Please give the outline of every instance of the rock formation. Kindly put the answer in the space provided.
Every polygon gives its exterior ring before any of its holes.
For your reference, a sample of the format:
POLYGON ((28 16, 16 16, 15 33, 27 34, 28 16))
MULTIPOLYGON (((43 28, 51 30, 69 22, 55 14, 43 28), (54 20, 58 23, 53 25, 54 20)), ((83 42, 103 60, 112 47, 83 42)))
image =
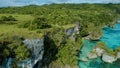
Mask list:
POLYGON ((120 52, 117 52, 117 55, 111 55, 105 51, 105 50, 98 47, 95 48, 91 51, 88 53, 88 57, 89 59, 93 59, 98 57, 102 57, 102 59, 104 62, 111 63, 115 62, 119 57, 120 59, 120 52))
POLYGON ((109 55, 106 53, 105 52, 102 56, 102 59, 104 62, 111 63, 117 60, 118 59, 114 56, 109 55))
POLYGON ((36 63, 41 60, 42 60, 43 55, 44 51, 44 40, 42 39, 27 39, 22 42, 28 47, 26 48, 31 49, 31 57, 25 60, 19 62, 18 65, 19 67, 24 68, 33 68, 36 63))
MULTIPOLYGON (((44 39, 43 38, 41 39, 26 39, 22 42, 27 46, 28 50, 29 48, 31 52, 31 56, 27 59, 20 61, 16 64, 18 64, 18 67, 23 68, 33 68, 34 66, 34 64, 35 66, 38 61, 40 62, 42 59, 44 51, 44 39)), ((4 62, 6 62, 3 68, 11 68, 12 60, 13 62, 14 58, 9 58, 4 62)), ((38 67, 40 68, 40 66, 38 67)), ((1 68, 1 67, 0 66, 0 68, 1 68)))
POLYGON ((92 52, 89 52, 87 56, 88 56, 89 59, 92 59, 97 58, 97 54, 92 52))

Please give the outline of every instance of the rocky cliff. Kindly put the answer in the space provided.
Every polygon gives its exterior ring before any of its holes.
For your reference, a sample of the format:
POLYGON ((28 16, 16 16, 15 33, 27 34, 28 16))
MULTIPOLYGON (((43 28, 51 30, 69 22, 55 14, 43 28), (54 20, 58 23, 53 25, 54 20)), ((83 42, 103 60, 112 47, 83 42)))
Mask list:
POLYGON ((22 68, 33 68, 35 64, 39 61, 41 61, 43 56, 44 50, 44 39, 26 39, 22 42, 27 46, 27 48, 31 50, 31 57, 18 63, 18 66, 22 68))
MULTIPOLYGON (((29 50, 30 48, 31 56, 29 58, 18 62, 17 65, 18 63, 18 67, 23 68, 34 68, 34 66, 38 63, 36 62, 41 62, 43 56, 44 50, 44 39, 42 38, 40 39, 26 39, 22 41, 26 46, 29 50)), ((13 62, 14 58, 8 58, 5 65, 4 64, 4 68, 11 68, 12 60, 13 62)), ((41 66, 37 67, 40 68, 40 67, 41 66)))
POLYGON ((77 24, 73 27, 69 28, 65 30, 65 33, 70 39, 75 40, 75 35, 78 34, 79 34, 80 28, 80 24, 79 23, 77 24))
MULTIPOLYGON (((59 29, 57 33, 50 33, 52 34, 49 33, 46 35, 45 40, 45 46, 44 44, 45 50, 43 60, 43 67, 41 68, 78 68, 78 67, 77 63, 76 65, 72 67, 68 64, 66 65, 61 64, 65 62, 63 61, 64 62, 60 61, 56 61, 58 60, 62 57, 59 57, 55 56, 60 52, 61 52, 62 48, 66 47, 64 46, 66 45, 59 45, 60 42, 61 44, 65 44, 66 43, 65 39, 68 40, 66 39, 71 39, 72 42, 75 42, 77 36, 75 35, 78 34, 79 34, 80 26, 78 23, 77 25, 69 27, 69 28, 62 30, 59 29), (59 42, 59 43, 55 43, 58 42, 59 42), (62 31, 62 35, 61 33, 62 31)), ((65 59, 64 57, 63 59, 65 59)), ((77 59, 76 60, 77 62, 77 59)))

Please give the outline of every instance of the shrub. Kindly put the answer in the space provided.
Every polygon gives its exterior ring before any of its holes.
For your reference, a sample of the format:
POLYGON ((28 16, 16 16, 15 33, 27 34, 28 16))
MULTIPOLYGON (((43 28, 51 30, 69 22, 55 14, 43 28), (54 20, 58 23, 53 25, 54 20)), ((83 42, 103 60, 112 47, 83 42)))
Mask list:
POLYGON ((3 21, 18 21, 12 16, 7 16, 9 17, 5 16, 2 16, 1 19, 3 21))
POLYGON ((18 26, 20 28, 28 28, 30 25, 30 21, 26 21, 28 22, 19 23, 18 26))
POLYGON ((32 23, 34 25, 36 25, 37 29, 38 29, 51 28, 51 25, 45 22, 47 22, 47 19, 43 17, 38 17, 34 19, 32 23))
POLYGON ((4 24, 5 22, 0 19, 0 24, 4 24))

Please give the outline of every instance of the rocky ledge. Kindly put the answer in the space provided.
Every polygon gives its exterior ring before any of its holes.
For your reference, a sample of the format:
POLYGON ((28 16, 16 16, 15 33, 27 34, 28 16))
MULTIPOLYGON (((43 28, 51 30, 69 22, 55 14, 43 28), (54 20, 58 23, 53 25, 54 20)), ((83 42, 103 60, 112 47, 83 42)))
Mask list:
POLYGON ((117 60, 118 59, 114 56, 110 55, 106 53, 105 52, 102 56, 102 60, 105 62, 111 63, 117 60))
POLYGON ((96 53, 92 51, 93 52, 89 52, 87 56, 88 56, 89 59, 92 59, 97 58, 97 54, 96 53))
POLYGON ((95 48, 91 51, 89 52, 87 56, 88 56, 89 59, 94 59, 98 57, 102 57, 102 59, 103 61, 108 63, 112 63, 116 61, 118 61, 116 60, 120 58, 120 52, 117 52, 116 55, 111 55, 105 51, 105 50, 98 47, 96 48, 95 48))

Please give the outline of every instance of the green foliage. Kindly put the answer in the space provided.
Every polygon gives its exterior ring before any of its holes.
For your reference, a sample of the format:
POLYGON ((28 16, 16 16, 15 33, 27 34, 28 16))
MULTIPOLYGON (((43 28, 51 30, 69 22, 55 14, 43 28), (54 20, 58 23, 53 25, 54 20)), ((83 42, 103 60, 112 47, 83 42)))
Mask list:
MULTIPOLYGON (((96 47, 98 47, 105 50, 105 54, 106 52, 107 54, 112 56, 116 56, 116 52, 118 52, 113 50, 114 49, 109 49, 105 43, 103 42, 97 42, 96 45, 96 47)), ((118 50, 119 50, 119 48, 115 49, 118 50)))
POLYGON ((116 52, 114 50, 110 49, 107 48, 106 51, 107 54, 112 56, 116 56, 116 52))
POLYGON ((120 52, 120 47, 118 47, 114 50, 117 52, 120 52))
POLYGON ((4 21, 0 19, 0 24, 4 24, 4 21))
POLYGON ((21 43, 21 38, 17 36, 9 37, 6 36, 1 39, 0 40, 0 64, 8 57, 10 57, 15 58, 15 59, 17 62, 25 59, 29 57, 30 56, 30 52, 29 51, 25 46, 25 45, 21 43))
POLYGON ((0 20, 0 24, 15 24, 15 21, 18 21, 12 16, 1 16, 0 20))
POLYGON ((73 41, 69 39, 67 40, 65 45, 63 46, 65 47, 60 48, 60 49, 57 55, 58 59, 58 62, 62 64, 63 65, 69 64, 71 66, 77 65, 78 54, 79 50, 82 45, 82 41, 79 37, 76 42, 73 41), (71 59, 71 57, 72 57, 72 58, 71 59))
POLYGON ((16 57, 15 55, 15 59, 19 60, 20 61, 26 59, 30 56, 30 54, 26 48, 25 45, 20 45, 14 50, 16 57))
POLYGON ((7 48, 4 48, 6 47, 2 44, 0 44, 0 63, 1 65, 5 58, 6 59, 10 54, 7 48))
POLYGON ((23 60, 29 57, 30 55, 29 50, 24 46, 26 45, 21 44, 21 42, 16 41, 13 43, 8 45, 8 47, 9 47, 13 57, 15 57, 16 60, 19 61, 23 60))
POLYGON ((47 23, 47 19, 43 17, 38 17, 36 18, 32 21, 31 25, 33 25, 38 29, 50 28, 52 26, 47 23))
POLYGON ((26 21, 22 23, 19 23, 18 26, 20 28, 28 28, 30 26, 30 22, 32 21, 26 21))
POLYGON ((80 36, 83 37, 90 35, 89 34, 89 32, 84 28, 80 30, 80 36))
POLYGON ((103 42, 97 42, 95 47, 98 47, 105 50, 108 49, 105 43, 103 42))
MULTIPOLYGON (((21 7, 12 7, 0 8, 0 12, 1 14, 5 14, 7 15, 2 15, 0 21, 0 25, 6 23, 15 23, 19 26, 17 27, 22 27, 17 29, 15 24, 11 26, 10 26, 4 25, 0 27, 1 30, 0 35, 3 37, 1 34, 8 33, 6 36, 8 35, 12 35, 14 33, 18 35, 16 36, 21 36, 24 34, 28 34, 23 36, 28 36, 28 35, 33 38, 33 36, 36 36, 36 33, 35 34, 31 34, 31 32, 30 32, 32 30, 36 32, 39 33, 45 33, 49 36, 45 39, 45 52, 44 57, 48 59, 42 63, 45 64, 49 64, 54 61, 56 61, 59 65, 59 63, 63 65, 68 64, 73 65, 77 65, 77 55, 78 51, 82 45, 82 42, 80 38, 79 37, 76 41, 72 41, 67 38, 64 32, 63 28, 67 28, 67 26, 71 27, 70 23, 71 24, 75 24, 76 22, 80 22, 81 27, 82 25, 80 32, 80 36, 83 37, 89 35, 91 35, 92 38, 96 38, 102 35, 102 33, 101 28, 105 26, 106 25, 111 26, 115 23, 113 23, 116 19, 120 13, 120 5, 118 4, 103 4, 105 5, 99 4, 56 4, 50 4, 52 5, 47 5, 39 6, 33 5, 21 7), (22 28, 28 28, 30 31, 27 30, 21 29, 22 28), (6 27, 4 26, 7 26, 8 29, 6 31, 6 27), (114 8, 114 12, 113 10, 114 8)), ((24 45, 23 43, 22 45, 18 39, 14 42, 13 40, 9 39, 9 42, 11 42, 12 43, 7 46, 9 47, 4 47, 3 44, 0 44, 0 62, 2 62, 6 57, 11 56, 17 60, 15 61, 19 61, 25 59, 30 56, 29 51, 24 45)), ((104 43, 99 42, 99 43, 95 44, 98 46, 106 49, 106 47, 104 43)), ((0 40, 2 39, 3 41, 0 41, 1 42, 6 41, 8 38, 5 37, 3 38, 0 38, 0 40), (5 41, 4 39, 5 38, 6 38, 5 41)), ((108 52, 114 54, 111 50, 108 50, 108 52)), ((12 66, 16 68, 17 65, 14 65, 12 66)))
POLYGON ((9 17, 5 16, 2 16, 1 19, 3 21, 16 21, 16 19, 12 16, 7 16, 9 17))

